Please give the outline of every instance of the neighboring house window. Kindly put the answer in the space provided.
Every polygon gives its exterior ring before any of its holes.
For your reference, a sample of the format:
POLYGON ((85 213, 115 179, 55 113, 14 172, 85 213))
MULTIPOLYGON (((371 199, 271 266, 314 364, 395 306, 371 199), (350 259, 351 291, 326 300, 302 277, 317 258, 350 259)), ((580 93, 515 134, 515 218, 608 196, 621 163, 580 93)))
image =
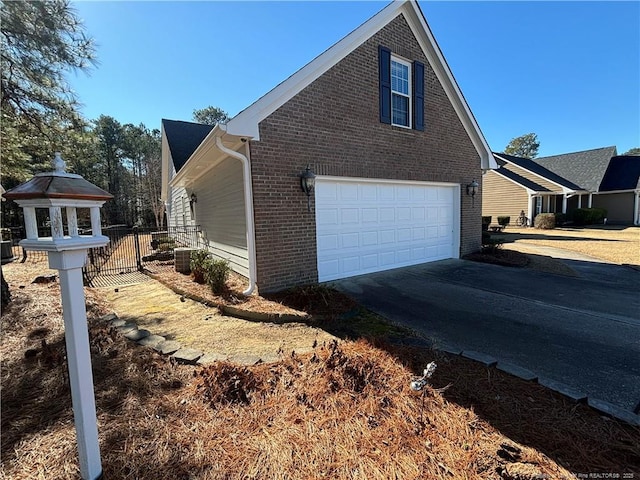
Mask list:
POLYGON ((411 89, 410 75, 411 71, 411 66, 408 62, 392 57, 391 60, 391 70, 392 124, 397 126, 410 127, 411 109, 411 99, 410 95, 411 89))
POLYGON ((535 209, 536 215, 542 213, 542 207, 543 199, 541 196, 537 196, 539 197, 536 197, 536 205, 535 209))
POLYGON ((417 61, 411 62, 392 55, 388 48, 379 46, 379 91, 380 121, 384 123, 424 131, 424 64, 417 61))

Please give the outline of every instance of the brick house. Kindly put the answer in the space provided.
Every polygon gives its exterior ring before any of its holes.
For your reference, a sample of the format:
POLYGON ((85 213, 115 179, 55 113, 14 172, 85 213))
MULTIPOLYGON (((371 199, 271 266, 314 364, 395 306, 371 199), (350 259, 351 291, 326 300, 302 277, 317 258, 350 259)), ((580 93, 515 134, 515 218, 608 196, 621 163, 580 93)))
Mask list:
POLYGON ((245 275, 264 292, 459 256, 479 249, 481 238, 481 186, 475 198, 467 195, 467 186, 474 180, 481 182, 482 172, 496 167, 494 158, 416 2, 394 2, 229 121, 204 133, 201 125, 163 120, 163 193, 170 225, 199 225, 211 252, 230 261, 233 269, 245 275), (307 165, 316 176, 315 188, 309 199, 301 189, 300 178, 307 165), (193 193, 197 201, 189 202, 193 193))

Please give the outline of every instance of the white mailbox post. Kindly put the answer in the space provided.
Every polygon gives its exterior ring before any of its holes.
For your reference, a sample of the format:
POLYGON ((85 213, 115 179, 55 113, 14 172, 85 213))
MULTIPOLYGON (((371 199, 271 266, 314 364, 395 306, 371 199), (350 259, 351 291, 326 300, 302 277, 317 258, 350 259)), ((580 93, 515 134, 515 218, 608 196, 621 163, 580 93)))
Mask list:
POLYGON ((82 272, 87 256, 88 249, 105 246, 110 240, 101 233, 100 207, 113 196, 77 175, 65 173, 65 163, 57 152, 54 159, 54 172, 38 174, 27 182, 5 193, 4 197, 15 201, 23 208, 26 232, 26 239, 19 244, 27 250, 48 251, 49 267, 58 270, 59 274, 72 401, 77 436, 80 470, 83 479, 94 480, 102 477, 95 400, 82 272), (51 229, 51 237, 39 237, 36 209, 43 209, 48 213, 51 229), (89 209, 92 235, 80 235, 78 227, 78 209, 89 209), (64 222, 66 216, 66 229, 64 222))

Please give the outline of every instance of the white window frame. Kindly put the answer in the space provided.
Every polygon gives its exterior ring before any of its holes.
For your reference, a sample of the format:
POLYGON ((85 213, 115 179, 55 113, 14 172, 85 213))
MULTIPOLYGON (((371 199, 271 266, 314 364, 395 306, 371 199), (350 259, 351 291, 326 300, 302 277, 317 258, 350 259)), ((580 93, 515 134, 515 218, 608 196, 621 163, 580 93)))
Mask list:
POLYGON ((543 197, 541 196, 537 196, 536 198, 536 202, 535 209, 536 215, 542 213, 543 207, 543 197))
POLYGON ((402 58, 392 55, 391 56, 391 61, 390 72, 391 78, 391 100, 390 104, 391 112, 391 124, 398 127, 412 129, 412 63, 402 58), (395 62, 408 68, 408 94, 401 93, 393 89, 393 63, 395 62), (393 99, 394 95, 402 96, 408 99, 408 124, 406 125, 394 123, 393 106, 393 99))

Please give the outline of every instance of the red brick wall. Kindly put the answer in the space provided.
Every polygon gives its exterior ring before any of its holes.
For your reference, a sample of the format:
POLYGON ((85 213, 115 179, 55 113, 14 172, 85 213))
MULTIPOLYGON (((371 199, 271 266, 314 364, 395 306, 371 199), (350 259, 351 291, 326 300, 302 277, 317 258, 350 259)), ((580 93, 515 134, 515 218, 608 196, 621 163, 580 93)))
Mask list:
POLYGON ((317 282, 316 237, 313 198, 311 214, 307 210, 307 198, 300 189, 298 177, 308 163, 316 174, 325 175, 446 182, 461 184, 461 255, 477 250, 480 244, 482 194, 476 196, 474 209, 464 187, 473 179, 481 182, 480 158, 404 18, 400 16, 260 123, 260 141, 250 143, 251 151, 256 237, 258 284, 261 291, 279 290, 293 285, 317 282), (392 53, 425 64, 425 132, 409 130, 379 122, 378 45, 389 47, 392 53))

